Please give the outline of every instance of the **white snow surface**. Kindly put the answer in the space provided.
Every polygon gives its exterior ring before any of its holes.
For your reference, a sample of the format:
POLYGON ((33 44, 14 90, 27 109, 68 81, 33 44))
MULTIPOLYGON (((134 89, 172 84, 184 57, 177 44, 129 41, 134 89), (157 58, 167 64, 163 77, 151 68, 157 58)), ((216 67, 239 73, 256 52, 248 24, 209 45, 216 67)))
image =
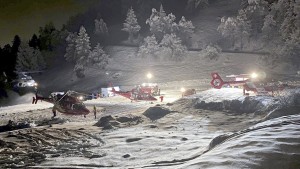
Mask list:
MULTIPOLYGON (((300 149, 300 142, 299 138, 300 130, 300 115, 288 116, 269 120, 249 127, 249 129, 240 127, 235 127, 235 132, 227 139, 212 149, 208 151, 208 147, 212 139, 220 135, 228 133, 228 129, 221 123, 227 123, 231 126, 246 126, 242 123, 256 119, 251 115, 231 115, 228 120, 232 119, 234 120, 226 122, 223 118, 228 118, 228 115, 211 111, 207 112, 200 110, 195 110, 190 107, 185 107, 188 100, 197 98, 208 101, 217 102, 221 102, 224 100, 243 100, 242 89, 226 88, 222 89, 210 89, 188 97, 188 99, 182 99, 181 105, 173 105, 181 108, 182 112, 172 112, 164 117, 154 121, 150 121, 141 114, 148 108, 157 104, 161 104, 161 102, 135 102, 131 103, 130 100, 120 96, 90 100, 84 103, 89 107, 95 106, 100 108, 107 107, 106 111, 99 116, 110 115, 127 116, 129 112, 134 115, 142 116, 145 122, 127 127, 108 130, 101 130, 96 127, 89 129, 92 121, 88 122, 76 121, 65 124, 57 125, 52 129, 58 133, 62 131, 56 128, 67 128, 71 132, 76 132, 76 128, 86 128, 82 132, 87 132, 86 137, 82 141, 80 137, 70 143, 66 140, 45 153, 46 157, 45 161, 35 165, 35 167, 48 168, 55 167, 59 168, 63 167, 106 168, 182 168, 207 168, 211 169, 220 168, 231 168, 235 169, 244 168, 272 168, 276 169, 285 168, 292 168, 299 165, 300 149), (80 154, 63 154, 64 151, 69 152, 72 147, 80 154), (60 152, 58 156, 52 156, 50 152, 60 152), (215 122, 221 120, 221 122, 215 122)), ((44 102, 35 105, 25 104, 0 108, 0 114, 8 113, 27 113, 27 111, 34 111, 40 109, 48 109, 52 105, 44 102)), ((269 96, 261 96, 256 98, 265 103, 271 103, 269 96)), ((175 100, 180 99, 179 95, 168 95, 169 99, 175 100)), ((42 129, 39 137, 43 138, 42 129)), ((165 93, 174 93, 174 91, 167 91, 165 93)), ((65 136, 59 136, 64 139, 65 136)), ((91 120, 89 116, 87 119, 91 120)))
POLYGON ((46 102, 41 102, 40 104, 40 102, 37 104, 33 104, 29 103, 25 104, 20 104, 12 106, 0 107, 0 115, 3 114, 22 113, 27 111, 31 111, 45 109, 49 108, 53 106, 54 105, 46 102))

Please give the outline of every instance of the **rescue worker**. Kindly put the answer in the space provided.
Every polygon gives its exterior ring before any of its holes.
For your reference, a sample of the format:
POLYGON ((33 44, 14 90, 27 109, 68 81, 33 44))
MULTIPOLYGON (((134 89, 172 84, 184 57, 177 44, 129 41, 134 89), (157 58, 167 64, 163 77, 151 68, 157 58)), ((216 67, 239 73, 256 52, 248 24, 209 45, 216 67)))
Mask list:
POLYGON ((160 98, 161 102, 163 102, 163 96, 158 97, 160 98))
POLYGON ((53 108, 52 110, 53 114, 52 118, 56 117, 56 110, 53 108))
POLYGON ((96 112, 97 114, 96 106, 94 104, 93 110, 94 116, 96 120, 96 112))

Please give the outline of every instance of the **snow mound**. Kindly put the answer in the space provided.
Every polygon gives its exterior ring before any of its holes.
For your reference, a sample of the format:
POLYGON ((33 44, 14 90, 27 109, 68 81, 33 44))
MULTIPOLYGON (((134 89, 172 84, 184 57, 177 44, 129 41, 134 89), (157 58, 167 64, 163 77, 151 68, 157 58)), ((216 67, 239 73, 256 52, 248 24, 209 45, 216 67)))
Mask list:
POLYGON ((223 88, 221 89, 211 89, 201 92, 196 95, 186 98, 187 99, 191 99, 193 100, 194 108, 199 109, 209 110, 216 111, 228 111, 234 113, 259 113, 264 112, 269 109, 272 105, 274 101, 274 97, 268 96, 243 96, 243 94, 242 89, 232 88, 223 88))
POLYGON ((168 109, 163 107, 157 106, 154 107, 151 107, 144 112, 143 115, 150 119, 150 120, 154 121, 159 119, 165 116, 170 113, 172 112, 168 109))
POLYGON ((272 168, 276 169, 287 168, 298 168, 300 165, 300 141, 299 137, 300 131, 300 115, 292 115, 265 121, 245 130, 228 135, 218 136, 211 142, 209 151, 203 154, 198 158, 190 161, 181 168, 205 168, 209 169, 216 168, 250 168, 254 169, 259 168, 272 168))
POLYGON ((31 123, 25 122, 27 121, 23 122, 19 122, 17 123, 10 120, 9 120, 7 124, 2 126, 0 126, 0 132, 4 132, 9 131, 16 130, 20 129, 29 128, 31 127, 31 123))
POLYGON ((249 97, 245 97, 244 100, 224 100, 221 102, 214 102, 196 101, 195 105, 193 106, 197 109, 202 109, 216 111, 228 111, 236 113, 252 113, 256 112, 256 113, 260 112, 264 112, 270 105, 267 105, 265 104, 256 97, 255 97, 247 96, 249 97))
POLYGON ((35 124, 38 126, 43 126, 47 125, 60 124, 68 123, 69 121, 66 119, 58 117, 59 118, 55 118, 47 119, 48 118, 39 121, 35 121, 35 124))
POLYGON ((26 119, 16 122, 11 120, 10 119, 6 125, 0 126, 0 132, 12 131, 15 130, 27 128, 30 128, 38 126, 43 126, 57 124, 63 124, 68 122, 68 120, 67 119, 59 118, 54 118, 50 119, 44 119, 36 121, 30 120, 31 119, 26 119))
POLYGON ((266 120, 283 116, 298 114, 300 113, 300 89, 296 89, 298 90, 292 90, 288 92, 284 95, 280 96, 276 99, 276 103, 272 106, 274 107, 272 111, 270 111, 266 117, 263 119, 266 120))
POLYGON ((203 91, 197 94, 190 97, 191 98, 198 98, 199 100, 203 100, 206 102, 221 102, 226 99, 227 100, 242 100, 246 97, 244 96, 243 95, 243 90, 238 88, 223 88, 221 89, 211 89, 203 91))
POLYGON ((94 126, 102 127, 104 130, 116 128, 128 127, 129 126, 136 125, 142 122, 142 118, 138 116, 130 115, 118 117, 119 116, 112 117, 114 116, 109 115, 107 116, 101 117, 100 119, 94 126))

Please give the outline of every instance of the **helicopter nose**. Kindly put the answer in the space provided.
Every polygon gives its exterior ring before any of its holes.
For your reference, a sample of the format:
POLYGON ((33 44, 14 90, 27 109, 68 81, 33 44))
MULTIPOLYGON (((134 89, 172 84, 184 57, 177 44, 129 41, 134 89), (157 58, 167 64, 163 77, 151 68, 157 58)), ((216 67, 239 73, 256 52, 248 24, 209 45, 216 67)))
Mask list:
POLYGON ((89 109, 85 108, 84 107, 83 111, 85 114, 89 114, 90 113, 89 109))

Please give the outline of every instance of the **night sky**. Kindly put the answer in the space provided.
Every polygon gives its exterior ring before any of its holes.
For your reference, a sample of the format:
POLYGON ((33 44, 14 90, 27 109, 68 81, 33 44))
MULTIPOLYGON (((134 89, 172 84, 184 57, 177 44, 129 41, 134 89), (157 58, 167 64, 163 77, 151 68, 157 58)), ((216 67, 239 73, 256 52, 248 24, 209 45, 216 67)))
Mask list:
POLYGON ((62 24, 66 23, 69 17, 83 12, 96 2, 96 0, 0 0, 0 46, 2 47, 6 44, 11 43, 15 35, 19 35, 21 38, 21 40, 29 40, 34 33, 38 34, 39 27, 43 27, 48 22, 52 21, 56 27, 56 28, 60 29, 62 24))

